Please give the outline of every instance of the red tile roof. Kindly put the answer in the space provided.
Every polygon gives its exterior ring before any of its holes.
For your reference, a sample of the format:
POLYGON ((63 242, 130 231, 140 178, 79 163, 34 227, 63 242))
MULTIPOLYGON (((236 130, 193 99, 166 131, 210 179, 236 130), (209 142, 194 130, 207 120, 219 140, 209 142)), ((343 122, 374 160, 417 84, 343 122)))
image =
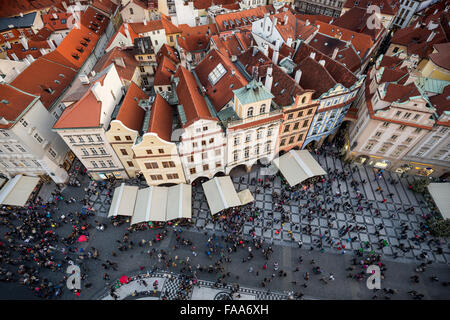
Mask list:
POLYGON ((116 47, 108 52, 99 59, 93 68, 93 69, 97 74, 107 67, 113 62, 121 80, 131 81, 138 65, 138 63, 134 56, 133 49, 131 48, 127 49, 123 49, 116 47), (122 60, 119 59, 123 59, 125 67, 120 64, 122 60), (120 60, 119 64, 116 60, 120 60))
POLYGON ((164 56, 170 59, 173 63, 177 64, 181 63, 180 62, 178 55, 179 55, 177 51, 172 47, 167 44, 163 44, 158 52, 156 56, 156 60, 158 64, 160 63, 164 56))
POLYGON ((237 4, 237 1, 235 0, 193 0, 194 8, 199 9, 207 9, 213 5, 223 5, 221 6, 228 5, 233 5, 237 4))
MULTIPOLYGON (((17 118, 27 107, 36 97, 36 96, 26 93, 11 86, 7 84, 0 83, 0 117, 11 122, 14 122, 17 118)), ((8 124, 0 124, 0 128, 5 129, 11 127, 13 123, 8 124)))
POLYGON ((247 85, 247 81, 244 77, 234 65, 227 56, 214 49, 212 49, 204 59, 199 64, 195 69, 195 71, 201 84, 205 87, 206 93, 218 113, 233 97, 233 91, 247 85), (218 82, 212 85, 208 79, 208 76, 219 63, 225 68, 226 72, 218 82))
POLYGON ((54 30, 64 30, 68 28, 67 23, 72 15, 71 13, 63 12, 59 12, 55 10, 50 10, 47 14, 41 15, 42 20, 44 24, 44 25, 48 25, 54 30), (54 15, 56 15, 56 19, 55 20, 54 15))
POLYGON ((297 19, 304 21, 308 20, 311 23, 313 23, 317 21, 321 21, 326 23, 330 23, 333 19, 333 17, 322 15, 301 14, 300 14, 297 14, 295 15, 297 19))
POLYGON ((188 52, 203 51, 207 49, 209 44, 209 38, 213 35, 218 34, 216 26, 213 24, 204 25, 192 27, 186 24, 180 24, 178 27, 182 30, 182 34, 177 39, 178 45, 182 48, 188 52))
POLYGON ((176 68, 176 67, 170 59, 164 56, 158 66, 154 79, 154 86, 163 85, 170 85, 171 83, 171 76, 175 74, 176 68))
POLYGON ((13 0, 15 1, 7 0, 0 0, 0 17, 6 17, 19 15, 21 13, 25 14, 31 12, 51 7, 52 6, 56 6, 59 8, 63 9, 61 4, 63 0, 41 0, 37 1, 23 0, 13 0))
POLYGON ((151 110, 149 126, 147 132, 155 133, 162 139, 166 141, 171 141, 172 128, 173 116, 173 111, 171 106, 167 102, 160 94, 156 94, 156 97, 151 110))
POLYGON ((382 99, 383 101, 392 102, 402 102, 406 101, 411 97, 415 96, 419 96, 421 95, 414 83, 410 83, 409 85, 404 85, 392 83, 388 83, 386 90, 386 94, 384 98, 382 99))
POLYGON ((165 29, 162 20, 149 20, 151 21, 147 21, 145 25, 144 22, 141 22, 129 23, 129 25, 134 31, 136 33, 140 35, 141 34, 153 31, 165 29))
POLYGON ((371 5, 377 6, 380 8, 381 14, 390 15, 396 15, 398 11, 400 8, 400 1, 398 0, 359 0, 357 5, 355 0, 347 0, 344 4, 344 8, 351 8, 356 7, 365 9, 371 5))
MULTIPOLYGON (((115 34, 112 36, 109 42, 106 47, 107 48, 111 45, 118 35, 120 34, 126 37, 127 37, 127 35, 125 29, 125 24, 122 24, 115 34)), ((133 47, 134 39, 139 37, 139 35, 134 31, 132 27, 128 26, 128 31, 130 35, 131 45, 133 47)))
POLYGON ((396 56, 387 56, 385 54, 380 62, 380 67, 393 68, 395 68, 401 65, 403 61, 403 60, 399 58, 396 56))
POLYGON ((50 25, 47 25, 42 28, 35 34, 33 36, 29 37, 30 40, 41 41, 46 41, 54 31, 50 25))
POLYGON ((341 16, 333 20, 331 24, 336 26, 341 27, 354 32, 366 34, 370 36, 375 43, 381 34, 385 31, 384 26, 380 23, 380 29, 373 28, 369 29, 367 26, 367 22, 371 15, 367 13, 366 8, 353 7, 341 16))
POLYGON ((124 125, 128 128, 139 132, 142 127, 142 123, 144 119, 146 113, 144 109, 138 105, 139 101, 144 99, 148 99, 148 95, 141 90, 134 82, 132 82, 124 98, 121 106, 115 120, 119 120, 124 125))
POLYGON ((174 34, 183 32, 182 31, 182 30, 176 26, 171 22, 171 19, 163 14, 161 14, 161 20, 166 33, 166 35, 174 34))
POLYGON ((42 56, 40 49, 50 49, 50 46, 47 41, 38 41, 28 40, 28 49, 24 48, 21 42, 11 44, 11 49, 7 49, 7 56, 12 60, 14 60, 12 54, 14 54, 18 57, 19 61, 24 59, 29 55, 34 56, 32 57, 36 59, 41 56, 42 56))
MULTIPOLYGON (((429 98, 429 99, 431 103, 436 109, 436 113, 437 113, 439 117, 445 112, 450 112, 450 85, 447 85, 444 89, 442 94, 437 95, 430 97, 429 98)), ((445 124, 442 120, 439 124, 450 126, 450 121, 445 122, 445 124)))
POLYGON ((118 6, 117 4, 110 0, 92 0, 92 1, 91 5, 95 8, 101 11, 111 17, 114 13, 118 6))
POLYGON ((182 66, 179 67, 175 76, 179 78, 179 82, 176 89, 177 94, 178 98, 179 104, 182 105, 186 116, 186 122, 184 125, 185 128, 197 120, 201 119, 205 119, 216 120, 211 114, 205 101, 201 94, 200 94, 198 86, 194 77, 192 73, 182 66))
POLYGON ((39 96, 45 107, 48 108, 55 102, 66 88, 72 81, 76 74, 75 70, 47 59, 48 53, 47 55, 40 57, 29 66, 11 82, 11 85, 26 92, 39 96))
POLYGON ((438 66, 447 70, 450 70, 450 42, 446 42, 448 43, 435 44, 434 47, 438 52, 430 54, 430 58, 433 62, 435 64, 438 66))
POLYGON ((251 26, 251 22, 245 23, 241 18, 247 18, 255 15, 258 19, 263 18, 265 13, 269 13, 274 10, 272 5, 267 5, 258 7, 237 12, 223 14, 215 16, 215 20, 217 27, 220 32, 229 31, 235 29, 240 29, 236 25, 235 19, 239 19, 241 22, 241 28, 245 26, 251 26), (227 21, 232 20, 235 26, 231 29, 229 24, 227 29, 223 22, 229 22, 227 21))

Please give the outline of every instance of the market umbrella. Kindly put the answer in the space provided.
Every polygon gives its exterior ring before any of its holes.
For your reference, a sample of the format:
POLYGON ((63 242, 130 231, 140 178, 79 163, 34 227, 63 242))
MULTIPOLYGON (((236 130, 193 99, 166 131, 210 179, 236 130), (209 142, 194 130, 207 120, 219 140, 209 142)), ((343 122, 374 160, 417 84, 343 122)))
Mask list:
POLYGON ((128 283, 128 279, 127 276, 123 275, 125 276, 123 276, 120 278, 120 282, 121 284, 125 284, 128 283))
POLYGON ((84 235, 82 235, 78 238, 78 242, 83 242, 87 241, 87 237, 84 235))

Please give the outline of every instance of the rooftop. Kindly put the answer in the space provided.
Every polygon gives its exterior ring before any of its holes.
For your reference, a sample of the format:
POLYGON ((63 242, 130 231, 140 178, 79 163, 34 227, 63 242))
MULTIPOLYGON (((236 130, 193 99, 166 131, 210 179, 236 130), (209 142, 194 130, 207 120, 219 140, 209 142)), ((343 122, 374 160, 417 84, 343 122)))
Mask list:
POLYGON ((148 99, 148 95, 141 90, 134 82, 132 82, 126 93, 121 106, 115 120, 119 120, 128 128, 139 132, 140 128, 141 129, 145 114, 145 110, 139 106, 139 101, 143 99, 148 99))
POLYGON ((162 139, 166 141, 171 141, 172 128, 173 118, 173 109, 161 95, 157 94, 155 100, 152 105, 151 110, 149 126, 147 132, 155 133, 162 139))
POLYGON ((254 79, 247 84, 247 85, 232 91, 242 104, 248 104, 252 103, 266 100, 274 98, 274 96, 267 89, 262 83, 254 79))

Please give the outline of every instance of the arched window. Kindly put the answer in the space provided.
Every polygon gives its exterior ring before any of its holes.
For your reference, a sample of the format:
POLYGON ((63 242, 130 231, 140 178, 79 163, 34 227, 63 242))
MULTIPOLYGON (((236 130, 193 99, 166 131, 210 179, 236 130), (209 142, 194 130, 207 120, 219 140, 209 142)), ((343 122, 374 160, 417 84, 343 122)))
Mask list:
POLYGON ((260 108, 260 114, 264 114, 266 109, 266 105, 264 103, 260 108))
POLYGON ((306 101, 306 97, 305 95, 302 99, 302 103, 303 105, 306 101))
POLYGON ((247 117, 252 117, 253 115, 253 111, 254 111, 253 107, 249 107, 247 113, 247 117))

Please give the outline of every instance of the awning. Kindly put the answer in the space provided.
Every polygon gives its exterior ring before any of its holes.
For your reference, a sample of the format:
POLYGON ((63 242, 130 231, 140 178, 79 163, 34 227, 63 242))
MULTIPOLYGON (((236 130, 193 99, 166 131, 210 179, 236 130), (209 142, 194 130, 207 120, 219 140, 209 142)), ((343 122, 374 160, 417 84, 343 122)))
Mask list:
POLYGON ((253 197, 248 189, 242 191, 238 194, 236 191, 230 176, 224 176, 222 177, 216 177, 202 184, 203 189, 212 215, 214 215, 221 211, 226 209, 232 207, 240 206, 253 201, 253 197))
POLYGON ((19 206, 24 206, 27 202, 31 194, 41 179, 37 177, 32 177, 20 175, 16 175, 16 176, 7 182, 0 191, 0 204, 4 205, 19 206))
POLYGON ((180 218, 191 218, 192 210, 192 201, 191 203, 192 190, 191 185, 182 184, 170 187, 162 187, 152 186, 138 191, 133 215, 131 221, 131 225, 143 222, 154 221, 168 221, 180 218))
POLYGON ((309 178, 316 176, 325 175, 326 173, 316 160, 312 156, 307 150, 290 150, 289 152, 273 160, 273 164, 278 167, 290 186, 294 186, 300 183, 309 178))
POLYGON ((136 198, 139 187, 135 186, 127 186, 123 183, 115 189, 112 201, 109 212, 108 217, 119 216, 117 215, 124 216, 131 216, 133 215, 136 198))
POLYGON ((428 186, 428 190, 440 212, 444 219, 450 219, 450 183, 430 183, 428 186))
POLYGON ((244 205, 250 203, 254 201, 254 197, 252 195, 249 189, 245 189, 237 194, 239 198, 242 205, 244 205))

